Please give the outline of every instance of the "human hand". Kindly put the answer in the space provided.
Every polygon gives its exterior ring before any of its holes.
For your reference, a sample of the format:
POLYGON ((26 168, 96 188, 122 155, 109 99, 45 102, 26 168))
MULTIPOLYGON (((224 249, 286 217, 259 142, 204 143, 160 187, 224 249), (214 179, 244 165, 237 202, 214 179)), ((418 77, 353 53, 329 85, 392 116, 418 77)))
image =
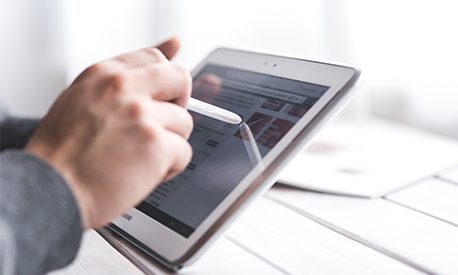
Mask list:
POLYGON ((61 94, 51 108, 30 140, 25 150, 48 162, 63 175, 76 197, 85 229, 101 226, 135 205, 154 189, 159 183, 172 177, 185 168, 191 158, 192 150, 187 140, 194 124, 190 115, 185 109, 191 92, 191 77, 184 69, 168 61, 178 50, 179 44, 176 39, 171 39, 155 48, 147 48, 98 63, 89 67, 61 94))

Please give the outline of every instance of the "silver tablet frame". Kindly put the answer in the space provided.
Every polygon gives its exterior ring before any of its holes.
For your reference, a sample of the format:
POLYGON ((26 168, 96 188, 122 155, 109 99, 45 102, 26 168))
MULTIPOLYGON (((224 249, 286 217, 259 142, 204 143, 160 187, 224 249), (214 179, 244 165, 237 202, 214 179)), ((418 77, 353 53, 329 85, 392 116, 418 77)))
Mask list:
POLYGON ((331 87, 329 89, 274 148, 275 152, 270 152, 266 155, 264 164, 265 168, 260 175, 250 177, 251 171, 196 229, 190 237, 186 238, 182 236, 136 209, 131 210, 123 216, 116 219, 107 227, 122 236, 141 250, 169 269, 175 271, 195 261, 242 211, 251 202, 275 183, 275 177, 286 163, 308 143, 320 127, 340 111, 354 93, 356 84, 360 74, 360 70, 352 67, 327 63, 238 50, 223 48, 218 48, 200 63, 193 72, 193 78, 208 63, 231 67, 323 85, 331 87), (269 158, 274 153, 279 153, 276 157, 269 158))

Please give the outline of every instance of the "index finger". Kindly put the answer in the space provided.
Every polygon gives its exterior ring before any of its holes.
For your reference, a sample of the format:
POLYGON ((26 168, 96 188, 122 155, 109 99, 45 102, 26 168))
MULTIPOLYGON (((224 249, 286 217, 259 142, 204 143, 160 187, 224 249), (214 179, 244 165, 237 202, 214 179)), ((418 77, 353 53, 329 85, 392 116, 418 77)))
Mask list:
POLYGON ((180 47, 180 42, 178 38, 174 37, 171 38, 163 42, 156 47, 163 53, 166 58, 170 60, 171 59, 175 56, 178 51, 180 47))
POLYGON ((143 86, 142 90, 146 91, 150 97, 157 100, 171 102, 175 103, 185 108, 187 107, 188 101, 191 93, 192 79, 189 72, 177 65, 172 63, 160 63, 136 69, 135 74, 143 81, 137 81, 138 84, 143 86))
POLYGON ((122 64, 128 68, 132 68, 141 67, 156 63, 163 62, 168 62, 167 58, 164 55, 160 49, 152 47, 148 47, 150 48, 146 48, 132 52, 120 55, 112 59, 122 64))
POLYGON ((166 62, 174 56, 178 52, 180 45, 180 43, 178 39, 174 37, 171 38, 154 47, 149 47, 145 48, 132 52, 120 55, 113 59, 120 62, 128 67, 139 67, 146 66, 152 63, 166 62))

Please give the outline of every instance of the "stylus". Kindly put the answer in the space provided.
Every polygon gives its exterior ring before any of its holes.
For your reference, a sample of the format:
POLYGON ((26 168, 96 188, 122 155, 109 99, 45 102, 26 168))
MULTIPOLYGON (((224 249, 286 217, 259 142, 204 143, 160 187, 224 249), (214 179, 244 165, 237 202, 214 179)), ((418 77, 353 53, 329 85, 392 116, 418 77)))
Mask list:
POLYGON ((240 116, 232 112, 227 110, 210 104, 190 97, 188 106, 188 110, 207 116, 227 123, 234 124, 239 124, 243 121, 240 116))

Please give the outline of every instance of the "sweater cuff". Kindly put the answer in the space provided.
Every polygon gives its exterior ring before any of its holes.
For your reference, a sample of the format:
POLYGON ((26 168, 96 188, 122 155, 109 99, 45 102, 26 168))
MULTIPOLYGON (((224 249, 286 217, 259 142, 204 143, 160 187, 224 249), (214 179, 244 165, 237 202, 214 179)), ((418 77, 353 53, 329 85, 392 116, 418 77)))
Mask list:
POLYGON ((22 118, 8 117, 0 121, 0 150, 13 149, 23 149, 39 125, 40 121, 39 119, 30 119, 22 118))
POLYGON ((2 216, 14 233, 16 252, 15 268, 17 274, 36 274, 43 273, 66 266, 74 259, 77 253, 81 239, 83 230, 82 223, 77 202, 70 188, 60 174, 44 161, 24 151, 11 150, 0 154, 0 186, 1 192, 0 208, 2 216))

